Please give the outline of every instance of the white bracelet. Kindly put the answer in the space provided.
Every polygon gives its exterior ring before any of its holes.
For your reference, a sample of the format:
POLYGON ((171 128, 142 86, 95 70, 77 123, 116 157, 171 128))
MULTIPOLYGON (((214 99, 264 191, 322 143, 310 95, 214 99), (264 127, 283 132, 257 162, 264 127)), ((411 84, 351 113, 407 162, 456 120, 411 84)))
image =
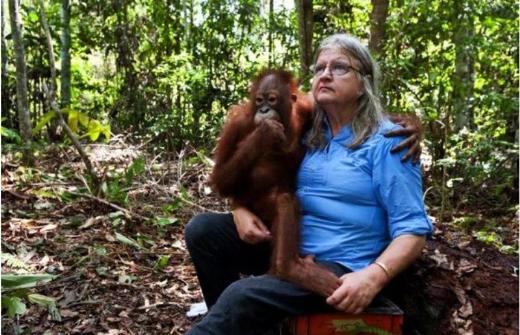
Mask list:
POLYGON ((376 261, 372 264, 375 264, 379 266, 385 273, 386 275, 389 279, 391 278, 390 273, 387 266, 383 263, 378 261, 376 261))

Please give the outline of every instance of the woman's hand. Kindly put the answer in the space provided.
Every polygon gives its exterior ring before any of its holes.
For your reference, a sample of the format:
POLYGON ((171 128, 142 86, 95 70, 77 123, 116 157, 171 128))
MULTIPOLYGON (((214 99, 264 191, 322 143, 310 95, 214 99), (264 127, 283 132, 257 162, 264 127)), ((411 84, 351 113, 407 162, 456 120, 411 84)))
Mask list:
POLYGON ((349 313, 361 313, 370 303, 379 292, 394 276, 402 271, 420 256, 426 242, 426 237, 408 234, 404 234, 395 238, 376 261, 384 266, 374 263, 359 271, 348 273, 340 277, 341 285, 332 295, 327 298, 327 303, 339 310, 349 313))
POLYGON ((393 122, 403 127, 404 128, 386 133, 385 136, 389 137, 398 136, 407 136, 407 139, 400 143, 391 150, 392 153, 399 152, 408 147, 406 154, 402 157, 402 161, 407 161, 410 157, 415 165, 419 162, 422 150, 420 143, 423 133, 421 122, 419 118, 413 114, 401 115, 393 115, 389 115, 389 119, 393 122))
POLYGON ((245 242, 252 244, 256 244, 267 241, 271 240, 272 236, 270 232, 261 220, 253 213, 244 207, 238 207, 232 211, 235 224, 240 238, 245 242))
POLYGON ((384 286, 388 280, 388 278, 384 271, 376 265, 372 264, 364 269, 354 272, 347 273, 340 278, 342 284, 332 295, 327 298, 327 303, 339 310, 348 313, 359 314, 365 309, 384 286))

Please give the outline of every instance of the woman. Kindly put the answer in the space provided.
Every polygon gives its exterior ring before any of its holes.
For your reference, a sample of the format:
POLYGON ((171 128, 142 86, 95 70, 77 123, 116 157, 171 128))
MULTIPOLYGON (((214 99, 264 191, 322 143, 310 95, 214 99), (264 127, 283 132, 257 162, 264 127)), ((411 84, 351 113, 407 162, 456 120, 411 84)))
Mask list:
POLYGON ((384 117, 375 88, 375 64, 366 48, 356 38, 343 34, 337 34, 325 39, 317 51, 312 92, 316 105, 314 125, 303 140, 308 149, 300 168, 297 180, 297 193, 302 211, 301 230, 301 254, 314 255, 316 262, 323 264, 340 277, 342 285, 326 300, 295 285, 266 274, 238 280, 238 273, 263 274, 268 269, 269 255, 269 232, 256 216, 244 208, 236 208, 232 215, 203 214, 194 218, 186 227, 186 242, 193 259, 206 302, 210 308, 208 315, 188 333, 191 334, 265 334, 274 332, 280 321, 291 315, 311 313, 332 308, 351 313, 360 313, 392 278, 419 256, 432 227, 426 215, 423 204, 420 168, 408 162, 402 163, 399 155, 390 154, 390 149, 402 139, 383 137, 385 133, 397 127, 384 117))

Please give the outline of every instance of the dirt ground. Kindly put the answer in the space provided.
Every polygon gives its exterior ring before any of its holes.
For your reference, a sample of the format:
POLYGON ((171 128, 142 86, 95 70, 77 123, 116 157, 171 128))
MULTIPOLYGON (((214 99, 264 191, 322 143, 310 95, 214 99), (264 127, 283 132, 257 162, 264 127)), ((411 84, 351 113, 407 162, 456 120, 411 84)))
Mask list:
MULTIPOLYGON (((23 316, 10 320, 2 310, 2 334, 184 334, 197 319, 186 318, 190 304, 203 300, 183 239, 183 227, 194 214, 207 210, 224 211, 225 204, 214 197, 207 187, 207 165, 192 158, 197 156, 187 151, 160 163, 150 163, 140 178, 127 191, 129 213, 114 220, 115 207, 95 197, 81 196, 69 197, 81 188, 81 164, 69 149, 57 149, 44 152, 29 176, 10 155, 2 155, 2 253, 14 254, 25 263, 32 272, 55 274, 59 277, 34 291, 56 299, 62 321, 52 320, 46 308, 31 303, 23 316), (162 226, 142 218, 154 218, 160 214, 171 218, 170 223, 162 226), (123 242, 120 236, 129 237, 138 242, 138 246, 123 242), (60 174, 65 168, 70 173, 61 179, 60 174), (166 211, 164 207, 176 203, 172 210, 166 211), (164 263, 158 267, 161 256, 164 263)), ((403 287, 396 289, 397 301, 406 312, 406 334, 518 334, 518 257, 504 254, 447 224, 437 224, 435 233, 422 257, 404 276, 403 287)), ((125 145, 116 153, 116 147, 98 147, 96 154, 98 171, 117 171, 118 167, 125 166, 141 153, 125 145)), ((8 264, 2 263, 3 274, 14 270, 8 264)), ((513 216, 507 224, 519 225, 513 216)))
POLYGON ((424 251, 422 257, 403 275, 405 283, 395 291, 400 295, 393 299, 405 310, 405 333, 414 334, 518 334, 518 258, 500 253, 492 247, 466 236, 462 237, 459 232, 446 225, 437 225, 437 232, 424 251))

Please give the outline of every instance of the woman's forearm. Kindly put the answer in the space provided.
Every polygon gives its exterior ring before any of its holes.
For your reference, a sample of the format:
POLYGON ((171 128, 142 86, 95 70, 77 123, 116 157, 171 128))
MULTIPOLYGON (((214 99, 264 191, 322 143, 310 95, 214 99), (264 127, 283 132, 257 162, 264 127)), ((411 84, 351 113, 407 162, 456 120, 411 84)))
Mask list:
POLYGON ((380 274, 384 274, 384 276, 378 276, 384 286, 389 281, 406 268, 416 259, 420 256, 425 245, 426 239, 424 236, 408 235, 401 235, 393 240, 385 250, 370 267, 379 269, 380 274))

